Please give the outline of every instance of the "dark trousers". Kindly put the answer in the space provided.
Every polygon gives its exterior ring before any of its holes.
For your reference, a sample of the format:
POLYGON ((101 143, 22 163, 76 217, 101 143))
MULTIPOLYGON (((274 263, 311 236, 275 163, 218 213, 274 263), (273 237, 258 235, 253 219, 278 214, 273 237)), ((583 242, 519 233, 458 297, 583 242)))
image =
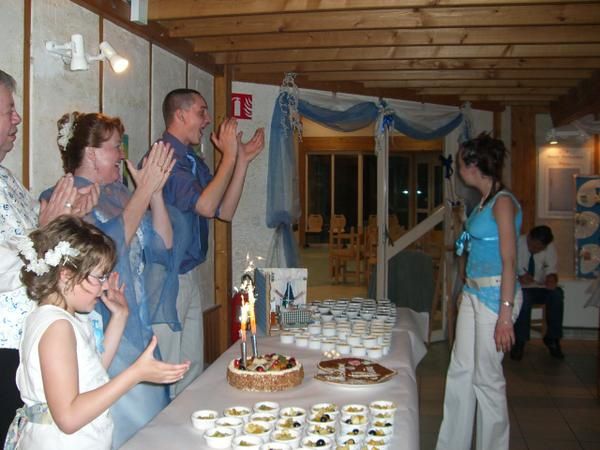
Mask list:
POLYGON ((564 293, 562 288, 558 287, 553 290, 542 288, 523 288, 523 303, 518 317, 514 327, 516 342, 523 344, 530 339, 530 333, 531 309, 534 304, 546 304, 546 318, 547 330, 545 338, 548 340, 559 340, 562 336, 562 326, 564 306, 564 293))
POLYGON ((15 415, 16 410, 23 405, 19 391, 16 385, 16 373, 19 363, 19 354, 17 349, 0 349, 0 444, 3 448, 8 429, 15 415))

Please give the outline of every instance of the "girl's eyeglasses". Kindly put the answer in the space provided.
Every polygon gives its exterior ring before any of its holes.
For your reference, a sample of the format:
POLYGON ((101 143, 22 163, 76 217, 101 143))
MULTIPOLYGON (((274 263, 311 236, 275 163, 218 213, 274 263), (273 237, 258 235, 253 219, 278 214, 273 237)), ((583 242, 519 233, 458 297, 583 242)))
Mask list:
POLYGON ((105 274, 101 276, 98 276, 90 273, 88 276, 98 281, 100 283, 98 284, 103 284, 108 281, 110 274, 105 274))

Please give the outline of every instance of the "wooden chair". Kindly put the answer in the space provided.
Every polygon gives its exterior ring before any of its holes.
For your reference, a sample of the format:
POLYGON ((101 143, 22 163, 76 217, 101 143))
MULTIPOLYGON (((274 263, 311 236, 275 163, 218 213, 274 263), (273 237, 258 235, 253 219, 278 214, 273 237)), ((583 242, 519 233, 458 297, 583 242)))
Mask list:
POLYGON ((322 215, 318 214, 311 214, 308 216, 307 223, 307 227, 306 232, 309 233, 321 233, 323 228, 323 219, 322 215))
POLYGON ((330 232, 332 231, 335 233, 342 233, 345 231, 346 223, 346 219, 344 215, 340 214, 335 214, 331 217, 330 226, 330 232))
POLYGON ((362 268, 361 259, 362 253, 361 234, 355 231, 353 226, 348 233, 335 233, 330 230, 330 264, 332 271, 332 277, 336 283, 341 281, 345 283, 348 275, 353 276, 358 286, 361 280, 362 268), (352 262, 353 268, 348 264, 352 262))
POLYGON ((541 310, 541 318, 535 318, 531 317, 530 323, 530 327, 535 330, 541 332, 542 338, 545 336, 547 327, 546 320, 546 305, 540 304, 534 304, 531 308, 532 314, 534 310, 541 310))
POLYGON ((334 235, 345 232, 346 219, 344 215, 339 214, 335 214, 331 216, 329 230, 329 266, 330 276, 332 279, 336 279, 336 275, 337 269, 336 264, 336 260, 332 252, 334 249, 334 235))

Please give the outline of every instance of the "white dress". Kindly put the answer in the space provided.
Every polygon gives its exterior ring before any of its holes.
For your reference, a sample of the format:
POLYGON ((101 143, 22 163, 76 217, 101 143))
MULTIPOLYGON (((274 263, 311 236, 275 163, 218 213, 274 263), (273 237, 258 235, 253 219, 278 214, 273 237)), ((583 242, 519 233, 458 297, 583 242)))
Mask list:
MULTIPOLYGON (((86 315, 73 316, 61 308, 50 305, 44 305, 36 308, 26 319, 20 349, 20 363, 17 373, 16 381, 25 405, 29 406, 46 402, 42 379, 38 348, 40 339, 48 327, 57 320, 68 320, 72 325, 76 336, 79 383, 80 392, 90 391, 108 382, 109 378, 96 350, 93 332, 86 315)), ((68 435, 64 433, 53 423, 49 425, 27 422, 16 447, 22 449, 42 450, 71 449, 81 450, 88 449, 93 450, 110 449, 112 440, 113 424, 108 409, 98 417, 75 433, 68 435)))

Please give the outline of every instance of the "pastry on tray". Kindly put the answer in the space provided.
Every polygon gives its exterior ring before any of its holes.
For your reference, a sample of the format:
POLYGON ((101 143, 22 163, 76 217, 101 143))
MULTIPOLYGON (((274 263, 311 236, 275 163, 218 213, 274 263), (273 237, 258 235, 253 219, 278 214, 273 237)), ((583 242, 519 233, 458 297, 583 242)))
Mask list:
POLYGON ((380 383, 388 380, 397 373, 393 370, 372 361, 364 359, 352 357, 342 358, 319 361, 318 366, 320 372, 314 377, 318 380, 340 384, 353 385, 367 385, 380 383))

